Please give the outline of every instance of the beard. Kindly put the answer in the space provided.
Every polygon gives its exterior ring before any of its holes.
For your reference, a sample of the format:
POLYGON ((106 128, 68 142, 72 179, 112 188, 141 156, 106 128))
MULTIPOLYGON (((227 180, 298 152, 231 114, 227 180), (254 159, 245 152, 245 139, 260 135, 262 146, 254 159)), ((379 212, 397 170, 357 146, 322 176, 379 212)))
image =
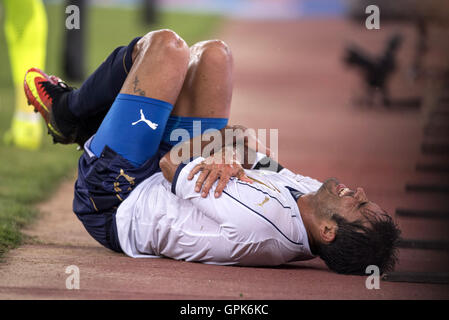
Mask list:
POLYGON ((339 183, 337 179, 331 178, 324 181, 322 185, 315 194, 312 199, 311 204, 315 215, 319 218, 331 219, 334 214, 338 214, 339 208, 339 198, 332 191, 334 186, 339 183))

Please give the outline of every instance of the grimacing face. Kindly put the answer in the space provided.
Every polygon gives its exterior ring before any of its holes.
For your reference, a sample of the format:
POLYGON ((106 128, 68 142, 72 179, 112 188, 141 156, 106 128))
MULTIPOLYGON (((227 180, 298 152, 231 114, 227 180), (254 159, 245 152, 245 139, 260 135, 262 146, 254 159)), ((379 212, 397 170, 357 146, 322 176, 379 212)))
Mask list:
POLYGON ((320 188, 315 194, 313 198, 313 204, 318 215, 323 218, 330 218, 334 213, 338 214, 350 222, 360 220, 363 222, 368 222, 365 218, 363 214, 364 209, 367 209, 371 212, 384 212, 378 205, 373 202, 369 201, 363 189, 358 186, 354 191, 339 182, 336 178, 331 178, 326 180, 320 188))

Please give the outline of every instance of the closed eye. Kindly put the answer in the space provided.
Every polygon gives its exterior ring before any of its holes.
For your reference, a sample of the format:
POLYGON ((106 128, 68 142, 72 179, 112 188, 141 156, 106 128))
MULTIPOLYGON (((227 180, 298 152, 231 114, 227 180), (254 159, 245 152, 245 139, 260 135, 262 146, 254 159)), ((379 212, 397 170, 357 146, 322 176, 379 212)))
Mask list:
POLYGON ((369 203, 367 202, 364 202, 360 203, 357 207, 358 211, 360 209, 367 204, 369 203))

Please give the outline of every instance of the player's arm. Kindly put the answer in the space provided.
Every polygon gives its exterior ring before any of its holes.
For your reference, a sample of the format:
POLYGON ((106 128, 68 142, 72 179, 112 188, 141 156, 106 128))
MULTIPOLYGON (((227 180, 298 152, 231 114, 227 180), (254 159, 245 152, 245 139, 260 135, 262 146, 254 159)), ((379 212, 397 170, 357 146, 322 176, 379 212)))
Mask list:
POLYGON ((219 180, 215 195, 218 198, 232 176, 248 182, 251 182, 244 174, 243 168, 251 168, 253 164, 245 163, 241 164, 237 159, 249 159, 244 155, 252 150, 250 146, 255 146, 268 155, 271 151, 254 136, 249 134, 246 128, 238 125, 234 126, 228 126, 219 131, 219 135, 215 133, 205 134, 198 136, 176 146, 160 160, 160 166, 165 178, 171 183, 180 164, 189 162, 193 158, 200 156, 205 148, 209 150, 219 150, 216 152, 212 152, 212 156, 205 156, 205 159, 194 168, 189 176, 190 181, 197 172, 202 171, 196 182, 195 192, 201 192, 205 198, 215 181, 219 180), (233 135, 233 139, 226 139, 226 130, 232 130, 233 135), (200 146, 199 150, 195 150, 194 145, 200 146), (188 152, 184 151, 188 148, 188 152), (214 137, 212 140, 210 136, 214 137))
MULTIPOLYGON (((195 137, 187 141, 180 143, 175 146, 166 154, 161 159, 159 163, 162 172, 165 178, 171 183, 177 169, 180 164, 187 163, 191 159, 200 156, 202 151, 205 147, 217 142, 221 145, 216 147, 221 148, 223 145, 223 139, 216 142, 214 138, 212 142, 206 136, 208 134, 204 134, 195 137), (200 145, 200 154, 197 154, 199 150, 195 150, 195 146, 200 145)), ((220 130, 221 137, 224 137, 224 130, 231 127, 227 126, 220 130)))
POLYGON ((248 130, 245 126, 236 125, 233 129, 240 132, 236 136, 236 140, 234 144, 236 154, 239 161, 244 169, 261 170, 267 170, 279 172, 284 168, 275 160, 275 156, 268 147, 267 147, 258 139, 254 130, 248 130))
POLYGON ((195 184, 194 192, 201 192, 202 197, 206 197, 215 182, 218 181, 214 194, 216 198, 220 197, 222 192, 231 178, 236 177, 240 180, 245 182, 252 183, 252 181, 246 175, 243 167, 237 158, 237 154, 235 145, 230 145, 224 147, 218 152, 195 165, 188 175, 186 180, 192 180, 197 173, 201 172, 198 177, 195 184))
MULTIPOLYGON (((186 164, 192 159, 203 155, 206 147, 211 156, 221 151, 227 145, 235 145, 241 143, 246 144, 253 143, 251 139, 248 139, 239 134, 232 139, 226 139, 226 130, 238 131, 246 130, 245 126, 235 125, 233 126, 227 126, 220 130, 203 134, 195 137, 189 140, 179 144, 172 148, 160 161, 160 167, 164 176, 168 181, 172 182, 174 176, 177 169, 180 164, 186 164)), ((203 157, 208 158, 209 154, 203 157)), ((265 150, 269 153, 269 148, 265 150)), ((221 154, 215 156, 219 158, 221 154)))

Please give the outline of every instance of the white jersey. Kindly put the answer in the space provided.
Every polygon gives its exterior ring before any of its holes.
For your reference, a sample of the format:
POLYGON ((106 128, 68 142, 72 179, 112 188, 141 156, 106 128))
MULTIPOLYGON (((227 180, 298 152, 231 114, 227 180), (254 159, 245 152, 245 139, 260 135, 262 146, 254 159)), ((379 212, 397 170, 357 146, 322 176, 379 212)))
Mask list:
POLYGON ((198 158, 183 167, 179 167, 172 183, 168 182, 161 173, 154 174, 137 186, 119 207, 116 216, 118 235, 122 250, 131 257, 156 257, 165 256, 173 259, 223 265, 270 266, 314 258, 309 246, 308 237, 296 201, 289 188, 294 189, 304 194, 315 191, 322 185, 319 181, 293 173, 287 169, 282 169, 279 173, 263 170, 245 170, 247 175, 255 182, 251 184, 232 178, 219 198, 214 197, 216 182, 205 199, 194 190, 196 178, 187 181, 188 174, 197 163, 201 162, 204 158, 198 158))

